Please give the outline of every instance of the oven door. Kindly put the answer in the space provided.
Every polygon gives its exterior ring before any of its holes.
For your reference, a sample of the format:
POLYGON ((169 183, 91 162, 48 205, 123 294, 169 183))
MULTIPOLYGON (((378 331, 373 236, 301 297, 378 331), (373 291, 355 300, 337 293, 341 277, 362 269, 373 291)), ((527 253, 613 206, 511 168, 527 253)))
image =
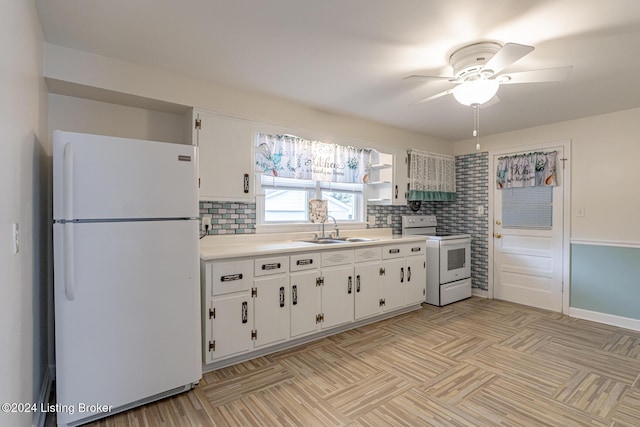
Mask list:
POLYGON ((440 241, 440 283, 442 284, 464 279, 470 277, 470 248, 471 238, 464 238, 462 239, 452 239, 440 241))

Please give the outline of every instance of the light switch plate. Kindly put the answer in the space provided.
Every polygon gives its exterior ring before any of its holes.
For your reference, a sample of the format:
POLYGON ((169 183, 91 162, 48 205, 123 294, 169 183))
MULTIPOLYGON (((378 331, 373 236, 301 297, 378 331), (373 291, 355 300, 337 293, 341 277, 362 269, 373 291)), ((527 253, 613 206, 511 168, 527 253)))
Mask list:
POLYGON ((368 217, 368 221, 367 221, 369 225, 374 226, 376 223, 376 216, 374 215, 369 215, 368 217))

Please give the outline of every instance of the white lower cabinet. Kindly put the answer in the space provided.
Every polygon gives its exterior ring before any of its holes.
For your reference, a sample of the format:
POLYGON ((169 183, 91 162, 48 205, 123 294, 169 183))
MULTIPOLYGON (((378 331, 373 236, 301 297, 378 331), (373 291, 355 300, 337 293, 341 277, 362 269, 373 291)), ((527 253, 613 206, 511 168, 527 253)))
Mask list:
POLYGON ((289 338, 289 288, 288 277, 285 275, 279 275, 274 277, 256 279, 254 283, 255 295, 253 296, 254 310, 254 328, 251 337, 253 339, 255 347, 259 347, 274 344, 285 340, 289 338))
POLYGON ((256 348, 281 342, 289 338, 289 279, 288 275, 289 263, 289 256, 279 256, 277 257, 261 258, 255 259, 254 268, 254 286, 251 291, 253 299, 254 319, 254 328, 250 336, 256 348))
POLYGON ((247 360, 253 352, 300 338, 408 306, 416 305, 423 301, 426 284, 425 255, 424 242, 412 244, 369 246, 355 249, 329 250, 268 257, 227 259, 201 262, 203 314, 203 359, 205 364, 212 364, 232 358, 247 360))
POLYGON ((253 325, 253 320, 250 308, 251 302, 250 292, 225 296, 212 300, 212 311, 210 319, 210 338, 205 340, 205 361, 212 362, 249 351, 253 345, 250 336, 253 325))
POLYGON ((419 244, 409 246, 409 252, 407 255, 405 263, 407 272, 406 291, 407 304, 412 304, 425 302, 426 296, 426 247, 424 242, 419 244))
POLYGON ((321 273, 323 282, 321 288, 321 328, 326 329, 347 323, 352 322, 354 318, 354 269, 352 264, 347 266, 332 267, 322 268, 321 273))

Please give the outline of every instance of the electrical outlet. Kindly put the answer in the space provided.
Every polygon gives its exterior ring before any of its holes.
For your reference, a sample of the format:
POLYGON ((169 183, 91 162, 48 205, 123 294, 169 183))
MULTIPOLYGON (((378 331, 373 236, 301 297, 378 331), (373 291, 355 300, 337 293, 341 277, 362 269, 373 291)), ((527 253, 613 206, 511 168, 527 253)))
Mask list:
POLYGON ((388 215, 387 216, 387 221, 386 221, 388 225, 392 224, 392 215, 390 214, 388 215))
POLYGON ((368 218, 368 223, 371 227, 372 226, 376 225, 376 216, 374 215, 369 215, 368 218))
POLYGON ((204 216, 206 217, 202 217, 202 229, 203 231, 212 229, 211 228, 211 217, 209 216, 204 216))
POLYGON ((484 206, 478 206, 477 209, 477 215, 480 216, 484 215, 484 206))

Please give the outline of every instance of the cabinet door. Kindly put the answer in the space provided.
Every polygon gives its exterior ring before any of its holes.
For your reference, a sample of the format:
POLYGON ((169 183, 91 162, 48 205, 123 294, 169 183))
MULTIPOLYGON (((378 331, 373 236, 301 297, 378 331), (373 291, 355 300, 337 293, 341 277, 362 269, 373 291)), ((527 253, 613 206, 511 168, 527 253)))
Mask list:
POLYGON ((321 297, 322 313, 324 317, 322 324, 322 329, 327 329, 335 326, 353 321, 354 317, 354 296, 355 286, 353 265, 322 269, 322 275, 324 282, 321 292, 321 297))
POLYGON ((320 312, 320 288, 316 282, 320 274, 318 270, 305 271, 298 273, 292 273, 290 276, 290 334, 292 338, 312 333, 317 331, 319 327, 317 316, 320 312))
POLYGON ((253 302, 249 292, 211 299, 211 315, 208 319, 211 323, 211 336, 205 339, 205 346, 206 362, 209 363, 248 351, 252 347, 251 336, 251 330, 253 326, 253 319, 251 318, 253 302))
POLYGON ((254 329, 256 330, 255 347, 258 347, 283 341, 287 339, 289 334, 289 312, 288 289, 288 279, 287 275, 278 275, 272 277, 257 279, 255 281, 256 294, 254 298, 254 329))
POLYGON ((250 199, 253 195, 252 183, 253 185, 252 161, 251 157, 253 141, 253 135, 250 122, 244 120, 227 117, 201 110, 194 110, 194 122, 199 119, 200 129, 194 128, 194 139, 199 148, 199 196, 201 200, 243 200, 250 199))
POLYGON ((405 305, 406 297, 406 282, 407 274, 405 266, 405 258, 397 258, 383 261, 382 265, 384 269, 382 297, 384 301, 383 307, 383 311, 390 311, 401 307, 405 305))
POLYGON ((407 206, 408 186, 409 181, 408 176, 408 156, 406 150, 398 150, 395 154, 393 164, 393 185, 392 204, 396 205, 407 206))
POLYGON ((425 302, 426 294, 426 260, 424 255, 420 256, 411 256, 406 258, 406 288, 407 300, 406 302, 408 305, 418 303, 425 302))
POLYGON ((368 317, 380 313, 381 309, 381 305, 380 301, 382 296, 382 280, 380 262, 376 261, 375 263, 360 263, 355 265, 355 318, 356 320, 368 317))

